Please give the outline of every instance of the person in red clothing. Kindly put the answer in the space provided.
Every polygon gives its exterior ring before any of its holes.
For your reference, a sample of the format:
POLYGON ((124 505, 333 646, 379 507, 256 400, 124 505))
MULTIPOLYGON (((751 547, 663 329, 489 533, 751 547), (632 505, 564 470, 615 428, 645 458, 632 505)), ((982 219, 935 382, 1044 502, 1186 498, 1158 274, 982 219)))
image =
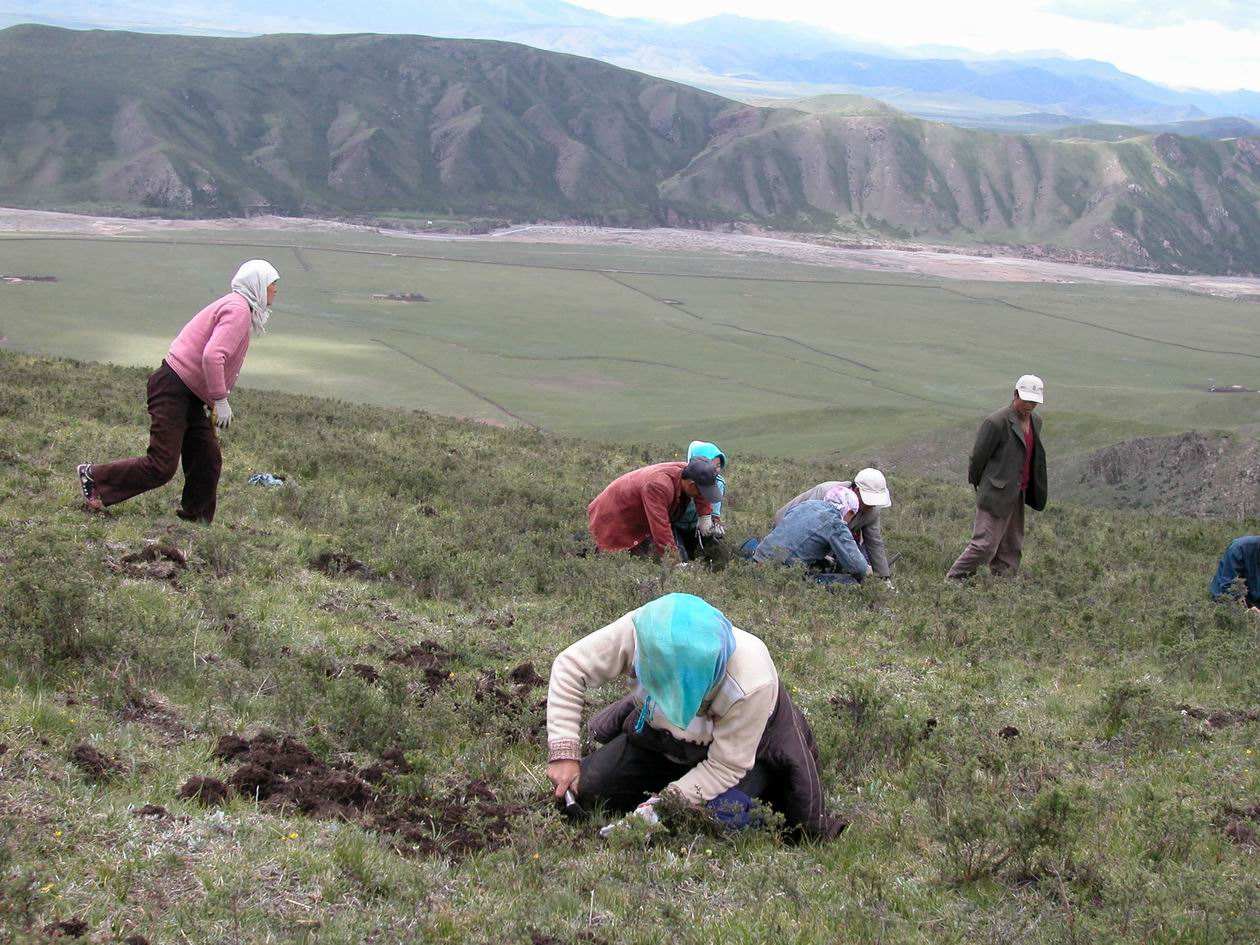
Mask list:
POLYGON ((228 398, 240 372, 252 336, 264 332, 278 288, 279 273, 263 259, 244 262, 230 283, 231 291, 196 314, 177 335, 160 367, 148 378, 147 397, 151 422, 149 447, 145 456, 101 464, 81 464, 76 468, 87 509, 95 512, 170 482, 182 458, 185 481, 178 517, 210 524, 215 514, 222 460, 216 429, 226 429, 234 417, 228 398))
POLYGON ((652 554, 680 559, 672 525, 689 499, 695 502, 702 534, 712 527, 712 503, 720 501, 721 495, 717 482, 717 468, 709 459, 697 458, 687 462, 670 462, 651 465, 622 475, 605 488, 587 507, 589 530, 599 550, 607 552, 630 551, 634 554, 652 554))

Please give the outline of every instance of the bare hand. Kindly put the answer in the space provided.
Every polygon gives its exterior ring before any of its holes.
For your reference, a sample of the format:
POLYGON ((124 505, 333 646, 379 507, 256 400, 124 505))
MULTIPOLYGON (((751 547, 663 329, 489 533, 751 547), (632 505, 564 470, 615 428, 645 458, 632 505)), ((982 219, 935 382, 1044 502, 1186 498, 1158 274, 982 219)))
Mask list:
POLYGON ((547 775, 553 784, 555 797, 562 799, 566 791, 572 790, 576 795, 580 773, 580 763, 576 760, 567 759, 550 762, 547 769, 547 775))

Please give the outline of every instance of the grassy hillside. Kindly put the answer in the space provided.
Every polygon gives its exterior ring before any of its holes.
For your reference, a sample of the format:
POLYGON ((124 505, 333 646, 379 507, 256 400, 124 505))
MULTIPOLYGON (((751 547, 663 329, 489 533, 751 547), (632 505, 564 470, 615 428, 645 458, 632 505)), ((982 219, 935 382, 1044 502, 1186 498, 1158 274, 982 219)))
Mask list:
POLYGON ((511 44, 405 36, 272 36, 238 39, 70 31, 30 26, 0 31, 0 200, 10 205, 215 216, 265 207, 298 214, 482 214, 504 219, 573 218, 608 223, 707 225, 735 221, 880 238, 1012 245, 1093 262, 1161 270, 1239 273, 1260 271, 1260 139, 1211 141, 1168 135, 1114 142, 994 134, 923 121, 849 100, 815 115, 789 108, 760 109, 603 63, 511 44))
POLYGON ((137 239, 1 238, 1 273, 46 274, 58 281, 0 285, 0 347, 137 366, 157 365, 184 320, 222 292, 242 258, 271 258, 283 276, 271 331, 251 348, 242 384, 447 414, 623 442, 650 438, 686 443, 699 423, 730 452, 814 457, 931 444, 934 454, 961 461, 979 419, 1006 400, 1015 376, 1033 370, 1050 384, 1046 436, 1057 459, 1143 435, 1239 429, 1260 423, 1260 395, 1211 393, 1211 383, 1252 387, 1260 334, 1253 304, 1136 286, 1016 284, 946 281, 798 264, 779 259, 631 248, 411 241, 372 235, 228 231, 137 239), (161 287, 160 300, 137 305, 136 274, 161 287), (372 297, 416 293, 429 301, 407 303, 372 297), (951 434, 937 445, 928 439, 943 429, 951 434))
MULTIPOLYGON (((563 943, 738 942, 1244 942, 1260 935, 1260 901, 1254 877, 1260 798, 1254 715, 1260 696, 1253 665, 1260 620, 1204 600, 1207 576, 1227 539, 1260 526, 1053 507, 1033 520, 1025 575, 1015 583, 944 587, 940 577, 969 530, 971 498, 966 490, 894 478, 887 537, 900 558, 894 594, 881 584, 838 595, 744 566, 663 576, 647 562, 586 554, 582 507, 610 476, 669 448, 609 446, 328 401, 246 391, 234 398, 239 421, 223 436, 226 460, 219 521, 206 530, 176 520, 174 486, 93 519, 77 509, 73 463, 136 451, 145 440, 141 372, 0 353, 0 940, 32 942, 56 924, 102 941, 390 941, 563 943), (765 641, 818 733, 829 804, 853 823, 833 845, 790 847, 768 834, 714 837, 692 823, 610 844, 563 822, 545 804, 538 680, 560 647, 663 590, 699 592, 765 641), (308 773, 255 801, 254 783, 220 737, 265 732, 300 741, 253 744, 308 773), (220 807, 178 796, 190 777, 237 779, 220 807), (245 484, 260 469, 291 477, 276 491, 245 484)), ((846 466, 793 465, 741 457, 730 473, 731 539, 758 531, 781 498, 846 466)))

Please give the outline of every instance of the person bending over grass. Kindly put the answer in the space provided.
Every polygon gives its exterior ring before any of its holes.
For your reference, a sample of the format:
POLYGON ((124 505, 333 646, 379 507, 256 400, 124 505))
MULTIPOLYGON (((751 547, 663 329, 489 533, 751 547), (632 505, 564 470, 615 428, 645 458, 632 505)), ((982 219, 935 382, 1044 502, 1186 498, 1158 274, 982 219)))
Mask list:
POLYGON ((606 552, 628 551, 638 555, 652 554, 682 561, 672 523, 681 515, 685 502, 695 502, 699 518, 699 533, 707 537, 712 531, 712 503, 720 501, 721 494, 717 485, 717 467, 707 459, 697 458, 687 463, 671 462, 647 466, 620 476, 605 488, 588 506, 588 526, 599 550, 606 552))
POLYGON ((706 459, 715 464, 717 471, 716 482, 720 499, 712 503, 711 524, 709 531, 702 535, 700 528, 700 518, 696 510, 695 502, 689 498, 678 517, 671 522, 679 551, 688 559, 694 558, 703 547, 705 538, 719 540, 725 536, 725 528, 721 518, 723 502, 726 490, 725 472, 728 458, 715 444, 696 440, 688 445, 687 462, 697 458, 706 459))
POLYGON ((98 511, 170 482, 182 458, 185 482, 178 517, 208 524, 214 519, 222 460, 216 430, 227 428, 234 416, 228 398, 240 372, 253 334, 263 334, 278 287, 279 273, 263 259, 244 262, 230 283, 231 292, 204 308, 187 323, 172 344, 160 367, 148 378, 147 399, 150 418, 150 440, 146 456, 105 463, 79 465, 77 470, 86 506, 90 511, 98 511))
POLYGON ((1025 525, 1025 504, 1040 512, 1047 503, 1046 458, 1041 436, 1041 418, 1034 415, 1035 408, 1044 401, 1044 382, 1036 375, 1024 375, 1017 380, 1012 401, 1008 406, 988 416, 979 428, 969 462, 968 481, 976 489, 977 507, 972 538, 947 573, 947 579, 964 580, 973 576, 980 566, 989 565, 993 574, 1013 577, 1020 567, 1025 525))
POLYGON ((1260 535, 1241 536, 1232 541, 1222 556, 1209 588, 1211 596, 1217 601, 1242 599, 1252 612, 1260 615, 1260 535), (1241 594, 1235 588, 1235 582, 1241 579, 1244 585, 1241 594))
POLYGON ((882 534, 881 513, 883 509, 891 507, 891 496, 885 477, 879 470, 867 467, 859 471, 851 481, 830 481, 821 483, 795 497, 776 512, 773 522, 774 527, 780 525, 788 512, 805 501, 825 499, 826 495, 837 486, 843 486, 856 492, 859 500, 858 512, 847 523, 860 549, 870 565, 875 576, 887 581, 891 579, 891 570, 882 534))
POLYGON ((712 811, 728 823, 740 821, 731 812, 748 813, 754 799, 763 801, 782 814, 789 830, 807 837, 832 837, 843 828, 843 822, 827 816, 818 771, 818 751, 808 723, 794 705, 762 640, 733 626, 721 612, 695 595, 674 593, 660 597, 569 646, 553 662, 547 703, 548 773, 558 799, 571 790, 585 809, 601 806, 612 813, 630 812, 654 822, 656 803, 666 795, 712 811), (602 747, 581 757, 580 724, 586 692, 618 677, 629 677, 634 691, 592 718, 590 730, 602 747))
POLYGON ((858 546, 850 527, 860 507, 860 500, 856 492, 843 484, 837 484, 827 491, 824 499, 808 499, 789 509, 780 522, 763 540, 749 539, 740 550, 743 556, 759 563, 770 561, 782 564, 800 564, 806 567, 815 581, 824 584, 859 584, 873 569, 858 546))

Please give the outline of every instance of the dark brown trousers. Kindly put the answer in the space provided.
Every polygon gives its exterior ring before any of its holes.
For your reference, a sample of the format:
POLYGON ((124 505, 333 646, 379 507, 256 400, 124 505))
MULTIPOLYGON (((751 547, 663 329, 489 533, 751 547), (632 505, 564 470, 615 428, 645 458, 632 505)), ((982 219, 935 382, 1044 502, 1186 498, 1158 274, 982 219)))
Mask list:
MULTIPOLYGON (((626 696, 597 713, 589 722, 590 734, 604 746, 582 760, 578 794, 585 803, 603 803, 611 810, 630 810, 707 758, 708 747, 677 740, 667 732, 649 726, 636 733, 637 708, 633 696, 626 696)), ((816 743, 807 720, 792 701, 786 687, 780 682, 777 706, 767 723, 756 753, 754 766, 736 788, 767 803, 784 816, 786 826, 793 835, 827 840, 837 835, 847 822, 826 813, 816 743)))
POLYGON ((192 393, 179 376, 164 362, 147 380, 147 402, 151 419, 149 447, 145 456, 93 465, 91 473, 97 495, 107 507, 163 485, 172 480, 182 458, 185 480, 182 498, 182 509, 188 517, 211 522, 215 514, 222 459, 216 433, 202 401, 192 393))

